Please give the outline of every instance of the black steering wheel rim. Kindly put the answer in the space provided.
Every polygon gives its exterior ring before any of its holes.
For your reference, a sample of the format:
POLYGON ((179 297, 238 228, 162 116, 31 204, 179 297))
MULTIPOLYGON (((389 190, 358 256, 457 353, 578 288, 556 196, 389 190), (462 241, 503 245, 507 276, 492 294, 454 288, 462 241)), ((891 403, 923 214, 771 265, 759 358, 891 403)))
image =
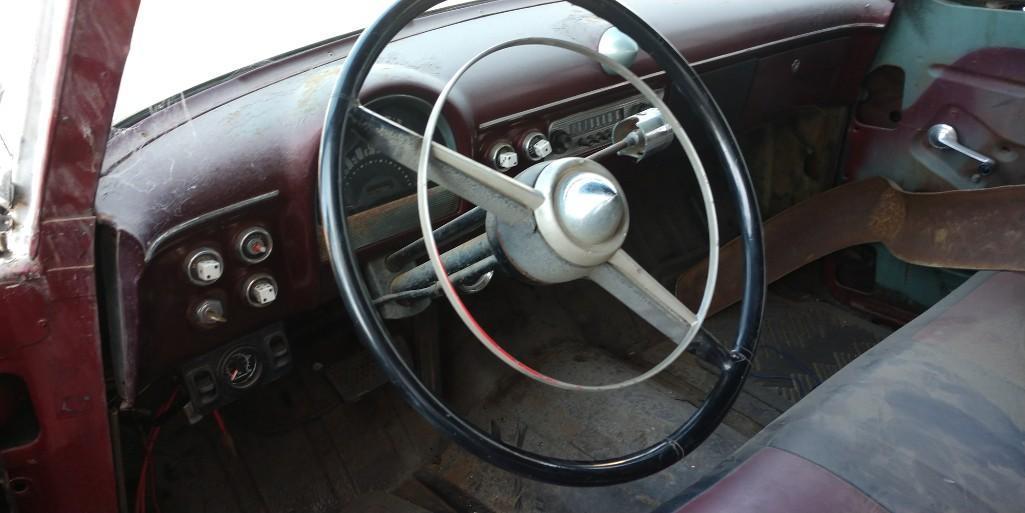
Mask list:
POLYGON ((682 426, 656 444, 625 456, 595 461, 578 461, 542 456, 501 442, 452 411, 418 379, 396 348, 370 296, 349 237, 340 186, 344 139, 349 130, 350 112, 359 106, 359 93, 370 70, 387 44, 410 22, 443 0, 399 0, 361 34, 346 60, 329 101, 321 141, 318 189, 320 209, 331 265, 344 303, 360 338, 407 402, 437 429, 471 453, 503 469, 543 482, 575 486, 599 486, 616 484, 656 474, 689 454, 715 430, 734 402, 749 371, 756 346, 765 295, 765 280, 761 222, 748 172, 736 142, 722 114, 698 76, 676 49, 637 15, 618 2, 607 0, 569 0, 614 24, 638 43, 664 70, 700 130, 714 145, 735 207, 744 251, 744 288, 737 339, 731 352, 706 345, 706 350, 721 370, 717 383, 701 405, 682 426))

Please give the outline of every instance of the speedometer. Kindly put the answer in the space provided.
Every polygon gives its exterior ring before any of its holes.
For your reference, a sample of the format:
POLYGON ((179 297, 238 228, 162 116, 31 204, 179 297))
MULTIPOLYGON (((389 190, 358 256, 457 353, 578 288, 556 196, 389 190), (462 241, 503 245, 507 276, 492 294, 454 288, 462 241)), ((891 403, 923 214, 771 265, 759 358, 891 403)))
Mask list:
MULTIPOLYGON (((404 166, 378 151, 369 144, 361 143, 351 148, 345 155, 345 175, 342 180, 342 190, 346 213, 351 215, 415 193, 415 171, 404 166)), ((417 133, 423 133, 432 105, 419 98, 406 95, 396 95, 379 98, 368 103, 367 108, 417 133)), ((454 150, 455 142, 453 132, 445 120, 441 119, 434 140, 454 150)))
POLYGON ((415 173, 388 157, 365 146, 354 149, 342 185, 346 210, 350 214, 366 210, 375 206, 397 199, 415 192, 415 173))

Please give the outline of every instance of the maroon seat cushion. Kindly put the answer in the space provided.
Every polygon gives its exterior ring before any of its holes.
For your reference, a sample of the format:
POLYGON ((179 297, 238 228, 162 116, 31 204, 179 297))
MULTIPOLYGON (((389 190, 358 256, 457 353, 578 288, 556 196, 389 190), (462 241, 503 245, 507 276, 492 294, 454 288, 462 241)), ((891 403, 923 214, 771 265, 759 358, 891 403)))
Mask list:
POLYGON ((885 513, 884 509, 860 491, 827 470, 803 458, 772 447, 761 449, 734 469, 724 478, 678 510, 679 513, 735 513, 748 512, 771 513, 885 513))
POLYGON ((862 355, 769 425, 725 463, 716 474, 702 480, 659 511, 683 511, 731 511, 878 511, 837 508, 879 507, 892 512, 1025 512, 1025 274, 980 272, 924 314, 862 355), (822 492, 822 486, 836 491, 840 498, 822 492))

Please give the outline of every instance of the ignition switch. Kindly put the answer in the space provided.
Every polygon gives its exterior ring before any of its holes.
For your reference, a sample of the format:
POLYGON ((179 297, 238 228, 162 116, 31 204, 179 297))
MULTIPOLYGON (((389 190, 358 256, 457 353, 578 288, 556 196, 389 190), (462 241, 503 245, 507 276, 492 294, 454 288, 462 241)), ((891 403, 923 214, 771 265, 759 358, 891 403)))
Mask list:
POLYGON ((210 328, 227 322, 223 304, 220 300, 214 299, 206 299, 197 304, 193 310, 192 315, 192 320, 201 327, 210 328))

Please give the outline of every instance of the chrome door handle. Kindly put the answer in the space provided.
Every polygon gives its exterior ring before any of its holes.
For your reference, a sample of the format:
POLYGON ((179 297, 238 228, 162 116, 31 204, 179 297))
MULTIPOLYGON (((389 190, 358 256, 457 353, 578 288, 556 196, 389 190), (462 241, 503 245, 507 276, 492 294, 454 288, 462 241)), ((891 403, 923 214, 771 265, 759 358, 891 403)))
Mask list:
POLYGON ((951 149, 978 162, 978 170, 981 175, 986 175, 990 174, 997 163, 993 159, 970 148, 959 143, 957 131, 951 125, 943 124, 937 124, 928 129, 928 142, 935 148, 943 150, 946 149, 951 149))

